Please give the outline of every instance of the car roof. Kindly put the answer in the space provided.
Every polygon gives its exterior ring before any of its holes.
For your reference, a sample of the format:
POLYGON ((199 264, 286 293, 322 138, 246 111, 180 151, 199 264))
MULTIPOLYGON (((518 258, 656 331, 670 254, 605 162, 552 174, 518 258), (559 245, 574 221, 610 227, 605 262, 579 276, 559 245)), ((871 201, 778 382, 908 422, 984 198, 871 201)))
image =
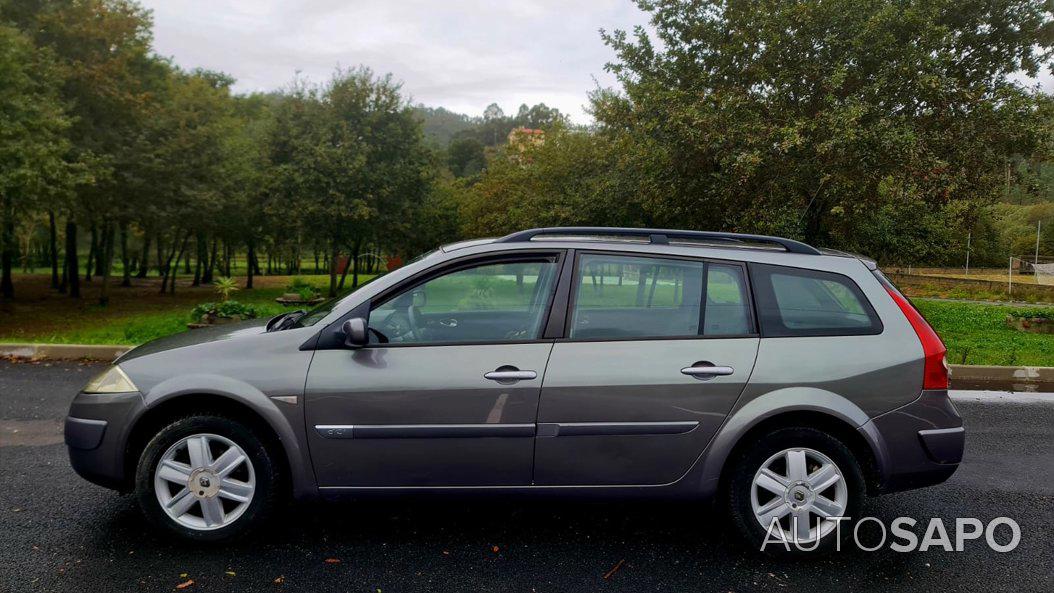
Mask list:
POLYGON ((643 253, 670 253, 773 262, 776 256, 795 260, 802 267, 823 268, 822 259, 812 260, 817 256, 858 259, 870 270, 878 269, 875 261, 860 255, 838 250, 816 247, 791 239, 764 235, 650 228, 604 227, 546 227, 521 231, 497 238, 492 237, 462 241, 444 245, 437 251, 446 254, 461 250, 484 251, 538 247, 577 248, 603 246, 623 251, 643 253))

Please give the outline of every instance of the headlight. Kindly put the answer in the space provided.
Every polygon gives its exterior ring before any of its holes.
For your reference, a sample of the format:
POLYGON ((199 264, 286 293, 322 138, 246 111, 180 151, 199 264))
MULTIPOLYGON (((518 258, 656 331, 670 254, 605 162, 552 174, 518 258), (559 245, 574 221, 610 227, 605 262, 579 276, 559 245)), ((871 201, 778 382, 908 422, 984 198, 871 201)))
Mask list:
POLYGON ((119 393, 132 392, 138 391, 137 387, 132 382, 119 366, 114 365, 110 367, 90 380, 81 392, 92 394, 119 393))

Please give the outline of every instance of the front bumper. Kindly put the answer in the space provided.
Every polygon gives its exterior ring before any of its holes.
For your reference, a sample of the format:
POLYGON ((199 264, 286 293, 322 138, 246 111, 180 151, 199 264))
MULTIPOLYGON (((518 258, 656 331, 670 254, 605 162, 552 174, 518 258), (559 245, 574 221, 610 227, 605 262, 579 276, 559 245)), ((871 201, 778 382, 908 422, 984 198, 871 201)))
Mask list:
POLYGON ((892 492, 934 485, 945 481, 954 473, 962 459, 965 442, 965 430, 962 420, 945 390, 927 390, 911 403, 876 417, 859 429, 868 434, 870 441, 881 443, 876 452, 878 492, 892 492))
POLYGON ((72 467, 83 478, 105 487, 121 490, 125 490, 131 485, 126 474, 125 453, 129 428, 144 406, 142 396, 137 392, 108 394, 78 394, 71 405, 69 414, 65 422, 65 439, 72 467))

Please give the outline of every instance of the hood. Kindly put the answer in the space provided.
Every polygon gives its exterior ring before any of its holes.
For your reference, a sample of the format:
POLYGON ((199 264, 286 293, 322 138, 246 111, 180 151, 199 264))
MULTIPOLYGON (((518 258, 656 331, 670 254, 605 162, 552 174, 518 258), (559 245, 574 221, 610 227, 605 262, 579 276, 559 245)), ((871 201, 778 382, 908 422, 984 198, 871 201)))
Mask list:
POLYGON ((203 328, 190 330, 151 341, 134 348, 116 359, 115 363, 122 362, 147 355, 200 344, 225 340, 236 340, 240 338, 260 334, 265 331, 267 319, 255 319, 203 328))

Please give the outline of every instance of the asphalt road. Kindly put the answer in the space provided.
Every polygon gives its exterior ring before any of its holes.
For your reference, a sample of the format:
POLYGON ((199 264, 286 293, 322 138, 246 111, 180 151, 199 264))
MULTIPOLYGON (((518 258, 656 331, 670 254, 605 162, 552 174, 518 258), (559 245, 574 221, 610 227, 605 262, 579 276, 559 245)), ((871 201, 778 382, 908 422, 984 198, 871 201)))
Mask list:
POLYGON ((28 591, 170 591, 193 579, 183 591, 502 591, 828 591, 1053 591, 1054 583, 1054 395, 1009 402, 956 401, 969 429, 965 463, 948 483, 936 487, 872 499, 864 510, 888 525, 894 517, 909 516, 923 524, 938 516, 951 528, 955 517, 1011 517, 1021 525, 1021 544, 1012 552, 996 553, 979 541, 967 542, 965 552, 853 551, 795 562, 760 557, 734 544, 718 513, 694 504, 577 502, 491 498, 480 500, 425 499, 295 507, 276 519, 266 532, 233 546, 212 548, 177 544, 152 532, 130 499, 80 480, 69 467, 59 424, 73 393, 97 367, 72 364, 0 364, 0 593, 28 591))

